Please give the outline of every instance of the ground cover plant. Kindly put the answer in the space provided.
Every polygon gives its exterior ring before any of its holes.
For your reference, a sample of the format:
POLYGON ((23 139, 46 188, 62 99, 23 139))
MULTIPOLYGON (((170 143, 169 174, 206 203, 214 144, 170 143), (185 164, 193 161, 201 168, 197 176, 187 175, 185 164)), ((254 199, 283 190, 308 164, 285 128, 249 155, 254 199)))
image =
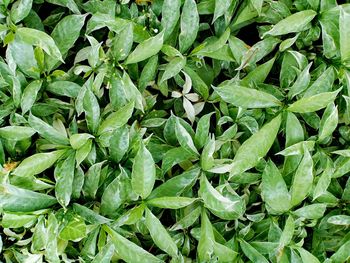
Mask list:
POLYGON ((349 262, 350 254, 350 23, 350 1, 320 0, 102 0, 0 0, 0 37, 1 41, 0 86, 0 262, 128 262, 132 263, 175 262, 246 262, 340 263, 349 262))

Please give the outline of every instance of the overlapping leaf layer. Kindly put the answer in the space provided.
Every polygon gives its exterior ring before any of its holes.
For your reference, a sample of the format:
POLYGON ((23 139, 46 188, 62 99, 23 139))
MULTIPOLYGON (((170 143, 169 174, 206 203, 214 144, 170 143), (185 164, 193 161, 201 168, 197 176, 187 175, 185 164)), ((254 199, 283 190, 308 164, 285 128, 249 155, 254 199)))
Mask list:
POLYGON ((1 0, 0 5, 0 41, 2 46, 0 66, 0 262, 19 262, 117 262, 140 263, 165 262, 179 263, 202 262, 277 262, 310 263, 317 262, 340 263, 349 262, 350 254, 350 58, 350 1, 320 0, 87 0, 1 0))

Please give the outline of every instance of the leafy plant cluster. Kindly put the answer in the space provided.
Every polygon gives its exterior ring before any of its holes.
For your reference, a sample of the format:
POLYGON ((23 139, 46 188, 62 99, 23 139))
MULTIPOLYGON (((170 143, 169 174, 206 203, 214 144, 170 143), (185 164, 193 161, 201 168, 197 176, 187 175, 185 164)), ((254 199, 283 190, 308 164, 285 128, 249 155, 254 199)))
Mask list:
POLYGON ((132 263, 175 262, 247 262, 340 263, 349 262, 350 252, 350 60, 350 1, 322 0, 102 0, 0 0, 0 38, 2 43, 0 65, 0 262, 19 262, 127 262, 132 263))

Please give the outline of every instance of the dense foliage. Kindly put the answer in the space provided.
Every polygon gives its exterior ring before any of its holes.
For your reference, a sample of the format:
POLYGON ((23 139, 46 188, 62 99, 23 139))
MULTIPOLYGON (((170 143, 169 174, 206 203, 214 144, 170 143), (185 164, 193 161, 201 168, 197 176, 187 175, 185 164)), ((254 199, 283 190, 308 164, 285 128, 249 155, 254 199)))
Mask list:
POLYGON ((350 74, 350 3, 333 0, 102 0, 0 0, 0 38, 2 43, 0 65, 0 262, 107 262, 151 263, 156 262, 249 262, 338 263, 349 262, 350 254, 350 74))

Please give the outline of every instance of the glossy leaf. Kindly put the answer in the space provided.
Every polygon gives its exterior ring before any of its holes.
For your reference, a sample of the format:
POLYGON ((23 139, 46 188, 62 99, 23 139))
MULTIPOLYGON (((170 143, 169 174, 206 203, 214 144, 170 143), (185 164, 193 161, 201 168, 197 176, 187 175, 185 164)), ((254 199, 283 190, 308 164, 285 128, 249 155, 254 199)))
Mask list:
POLYGON ((40 47, 41 48, 49 55, 58 60, 63 61, 61 53, 56 44, 54 40, 48 35, 44 32, 35 29, 23 27, 24 28, 19 28, 16 32, 16 36, 18 37, 24 42, 31 45, 40 47))
POLYGON ((23 160, 19 165, 14 171, 13 173, 17 176, 24 177, 29 177, 33 175, 39 174, 52 166, 65 152, 65 150, 58 150, 53 152, 45 153, 38 153, 31 156, 23 160))
POLYGON ((61 205, 65 207, 69 204, 73 190, 74 171, 75 165, 75 157, 72 153, 68 158, 61 162, 57 165, 54 173, 56 182, 55 189, 55 195, 57 200, 61 205))
POLYGON ((282 35, 295 32, 299 32, 305 30, 309 24, 317 14, 315 11, 311 10, 305 10, 295 13, 280 21, 269 31, 264 34, 267 35, 274 35, 272 36, 282 35))
POLYGON ((128 57, 125 63, 128 64, 136 63, 144 60, 157 54, 161 49, 163 45, 164 31, 162 31, 155 36, 148 39, 139 44, 134 50, 128 57))
POLYGON ((162 18, 161 23, 164 30, 164 40, 167 40, 171 33, 173 32, 180 17, 180 11, 181 1, 179 0, 171 1, 173 0, 165 0, 162 6, 162 18))
POLYGON ((145 215, 145 224, 149 231, 152 238, 157 246, 162 250, 173 257, 177 257, 178 251, 177 245, 175 243, 167 231, 157 217, 153 215, 151 211, 150 210, 146 208, 145 215))
POLYGON ((229 85, 215 88, 215 90, 219 95, 225 102, 230 103, 238 107, 249 108, 263 108, 281 106, 281 102, 276 98, 272 95, 258 90, 252 89, 237 85, 229 85))
POLYGON ((187 206, 191 204, 196 200, 195 198, 181 197, 158 197, 160 198, 156 198, 148 200, 147 203, 148 205, 161 208, 176 209, 182 208, 187 206))
POLYGON ((204 206, 210 210, 214 214, 220 218, 227 220, 231 220, 239 218, 243 213, 245 209, 243 202, 238 196, 230 195, 224 196, 213 187, 209 182, 206 177, 202 173, 201 177, 200 182, 199 196, 204 200, 204 206))
POLYGON ((42 120, 38 118, 31 114, 30 113, 28 120, 29 125, 35 130, 44 138, 53 143, 65 145, 69 145, 69 141, 67 137, 56 129, 42 120))
POLYGON ((102 134, 104 132, 112 131, 126 124, 129 119, 132 115, 132 113, 134 109, 134 102, 130 102, 118 110, 119 111, 114 112, 107 117, 100 125, 98 129, 98 134, 102 134))
POLYGON ((183 192, 188 189, 192 187, 197 180, 200 173, 200 169, 199 168, 195 168, 190 170, 189 170, 177 176, 173 177, 162 184, 158 187, 153 190, 149 196, 149 200, 150 199, 161 197, 179 196, 183 192))
POLYGON ((1 191, 0 192, 1 202, 0 200, 0 205, 3 211, 18 212, 27 212, 34 211, 42 209, 47 208, 53 205, 57 202, 55 198, 51 196, 20 188, 7 184, 2 184, 0 187, 1 191))
POLYGON ((140 148, 135 157, 132 169, 131 181, 132 187, 135 193, 141 196, 142 199, 146 199, 150 194, 154 186, 156 173, 154 161, 152 156, 143 143, 142 142, 140 148))
POLYGON ((187 150, 189 153, 198 154, 198 152, 191 137, 191 136, 178 119, 176 119, 175 132, 178 140, 183 149, 187 150))
POLYGON ((339 92, 339 90, 332 92, 326 92, 315 95, 310 97, 304 98, 302 98, 299 100, 290 105, 288 108, 289 111, 294 112, 301 113, 314 112, 326 107, 329 103, 333 102, 339 92))
POLYGON ((116 253, 120 256, 120 258, 127 262, 130 262, 141 263, 146 261, 150 263, 159 262, 163 262, 142 248, 138 246, 134 243, 125 238, 110 228, 106 226, 104 228, 105 230, 110 236, 115 248, 116 253))
POLYGON ((281 122, 281 116, 279 115, 273 119, 259 130, 258 132, 254 134, 247 140, 241 145, 236 154, 231 165, 231 170, 230 177, 241 173, 255 166, 259 161, 262 158, 266 155, 273 143, 278 133, 281 122))
POLYGON ((40 80, 36 80, 34 81, 33 81, 23 90, 21 103, 21 107, 23 114, 24 114, 30 110, 35 102, 37 98, 37 95, 41 87, 42 83, 42 81, 40 80))
POLYGON ((183 53, 189 49, 189 48, 193 43, 197 36, 197 34, 199 27, 199 17, 196 4, 194 0, 185 0, 184 4, 182 8, 181 18, 180 22, 181 32, 179 36, 179 40, 180 52, 183 53))
POLYGON ((269 210, 271 210, 271 213, 277 213, 277 214, 286 212, 290 209, 291 203, 291 197, 288 191, 287 186, 280 172, 274 163, 270 160, 267 164, 262 175, 262 182, 261 184, 262 196, 267 205, 269 210))
POLYGON ((328 137, 329 136, 331 136, 333 132, 336 128, 338 124, 338 112, 337 107, 333 104, 335 103, 330 103, 326 108, 323 115, 320 123, 320 127, 318 140, 321 141, 328 137))
POLYGON ((35 130, 29 127, 19 126, 8 126, 0 128, 0 137, 4 138, 2 139, 13 140, 21 140, 29 138, 35 134, 36 132, 35 130))
POLYGON ((301 202, 308 196, 312 186, 314 176, 313 175, 313 162, 310 154, 308 150, 304 147, 304 154, 302 159, 297 169, 293 178, 293 181, 290 192, 291 192, 291 205, 293 206, 297 205, 301 202))

